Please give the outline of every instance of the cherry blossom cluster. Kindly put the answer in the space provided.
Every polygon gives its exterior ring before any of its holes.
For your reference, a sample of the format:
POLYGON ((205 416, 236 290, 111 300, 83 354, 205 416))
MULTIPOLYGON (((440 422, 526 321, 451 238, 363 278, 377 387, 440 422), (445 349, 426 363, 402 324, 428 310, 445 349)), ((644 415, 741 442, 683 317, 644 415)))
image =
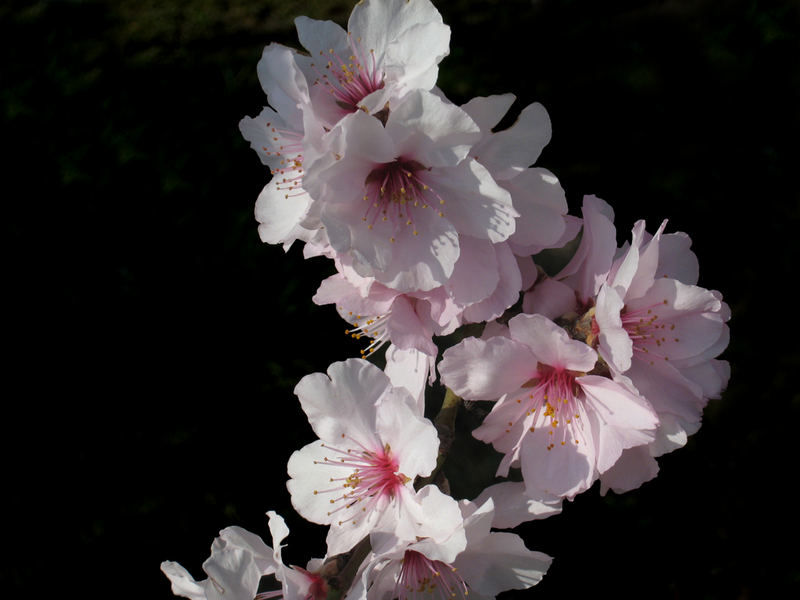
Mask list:
POLYGON ((495 131, 515 100, 511 94, 475 98, 459 107, 436 86, 440 61, 449 53, 450 30, 429 0, 361 0, 352 11, 346 31, 335 23, 300 17, 295 21, 303 52, 274 43, 265 48, 257 70, 268 104, 257 117, 244 117, 239 130, 272 174, 254 206, 260 238, 269 244, 303 244, 304 256, 329 259, 336 272, 321 283, 313 302, 334 305, 354 338, 366 340, 361 354, 301 379, 294 391, 318 440, 294 452, 289 461, 287 486, 293 507, 305 519, 328 527, 326 557, 311 560, 305 568, 284 565, 280 548, 289 531, 280 515, 268 512, 272 546, 237 526, 221 531, 203 568, 208 578, 198 582, 176 562, 161 564, 174 593, 194 600, 411 599, 434 596, 492 598, 504 590, 530 588, 542 578, 552 560, 507 529, 560 512, 562 504, 599 482, 601 493, 631 491, 658 473, 657 457, 682 446, 699 427, 706 402, 720 396, 729 378, 728 362, 717 358, 728 343, 729 310, 718 292, 698 287, 698 263, 685 233, 665 233, 666 221, 649 234, 643 221, 635 223, 629 239, 619 246, 612 207, 600 198, 585 196, 580 217, 569 215, 565 193, 555 174, 535 164, 552 133, 548 114, 538 102, 523 108, 509 128, 495 131), (451 445, 455 412, 462 400, 492 403, 475 436, 501 454, 496 476, 509 479, 488 487, 475 499, 453 499, 442 467, 451 445), (536 261, 541 250, 564 248, 569 242, 575 251, 558 272, 546 272, 536 261), (435 424, 424 415, 436 379, 449 390, 435 424), (443 338, 471 323, 483 331, 443 349, 443 338), (385 370, 368 360, 378 349, 385 353, 385 370))

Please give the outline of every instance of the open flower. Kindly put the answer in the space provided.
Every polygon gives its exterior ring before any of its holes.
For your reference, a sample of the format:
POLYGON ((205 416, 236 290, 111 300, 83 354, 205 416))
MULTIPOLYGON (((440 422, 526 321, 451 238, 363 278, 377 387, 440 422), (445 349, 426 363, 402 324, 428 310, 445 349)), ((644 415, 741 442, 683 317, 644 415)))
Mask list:
POLYGON ((528 493, 532 498, 544 498, 552 495, 572 498, 589 487, 600 475, 612 467, 624 449, 651 443, 658 420, 650 405, 633 390, 600 375, 589 374, 597 362, 597 353, 583 342, 570 339, 567 332, 542 315, 520 314, 508 321, 508 337, 500 335, 484 340, 469 337, 445 352, 439 370, 443 383, 463 398, 470 400, 497 400, 491 412, 472 435, 490 444, 504 454, 497 475, 507 475, 510 466, 520 465, 528 493))
POLYGON ((514 123, 505 130, 493 131, 515 100, 514 94, 503 94, 473 99, 460 107, 471 116, 481 130, 482 139, 471 148, 470 155, 488 169, 494 179, 511 194, 514 207, 519 213, 515 230, 509 241, 514 253, 520 256, 529 256, 548 248, 560 247, 576 235, 580 225, 579 220, 566 214, 568 209, 564 191, 556 177, 546 169, 533 166, 551 137, 552 128, 547 111, 540 103, 532 103, 523 109, 514 123))
POLYGON ((261 238, 264 242, 290 244, 297 239, 309 241, 321 226, 312 210, 311 200, 303 186, 305 166, 314 155, 325 148, 324 133, 332 128, 344 117, 356 111, 376 112, 394 104, 415 88, 430 89, 436 82, 439 61, 448 53, 450 32, 438 12, 428 0, 365 0, 357 4, 351 14, 347 32, 334 22, 298 17, 295 22, 300 40, 311 56, 276 43, 266 46, 257 67, 259 79, 269 103, 256 118, 246 117, 240 122, 240 130, 265 165, 269 166, 272 178, 258 197, 255 213, 261 238))
POLYGON ((326 254, 334 258, 338 273, 323 281, 313 299, 316 304, 335 304, 340 315, 353 326, 345 331, 355 339, 368 338, 372 341, 362 350, 362 355, 367 356, 389 342, 401 350, 417 350, 435 359, 438 352, 433 336, 448 335, 463 323, 480 322, 496 318, 518 300, 522 282, 519 264, 506 242, 496 244, 466 236, 460 236, 460 254, 452 276, 446 284, 427 291, 403 292, 390 288, 371 277, 363 277, 354 270, 348 256, 338 256, 333 250, 326 254))
POLYGON ((427 291, 445 284, 451 277, 460 254, 460 236, 464 235, 494 243, 503 242, 514 230, 517 213, 512 206, 510 194, 496 183, 487 170, 478 161, 468 158, 470 146, 480 139, 480 131, 466 112, 431 93, 415 90, 407 95, 403 102, 389 113, 386 123, 361 111, 348 116, 329 134, 329 152, 308 166, 303 183, 316 204, 331 246, 338 255, 349 254, 354 268, 361 276, 374 278, 388 287, 402 292, 427 291))
POLYGON ((329 554, 337 554, 347 551, 375 528, 392 531, 402 538, 414 539, 422 526, 433 535, 452 530, 452 523, 459 518, 457 503, 430 484, 416 492, 412 484, 416 476, 428 476, 436 465, 439 442, 435 426, 420 414, 417 399, 403 386, 394 387, 384 372, 363 359, 350 359, 330 365, 327 375, 318 372, 304 377, 294 389, 312 427, 320 439, 293 453, 288 464, 289 480, 287 484, 293 505, 300 515, 313 522, 330 525, 327 541, 329 554))
POLYGON ((443 23, 440 14, 429 0, 364 0, 356 4, 349 19, 347 31, 331 21, 321 21, 299 16, 295 21, 300 42, 309 51, 309 56, 297 54, 296 61, 310 85, 311 102, 314 112, 330 129, 343 117, 358 110, 371 114, 388 106, 392 107, 410 91, 416 89, 430 90, 435 84, 438 76, 438 64, 449 52, 450 28, 443 23))
POLYGON ((322 600, 327 595, 327 585, 319 575, 313 572, 315 567, 321 565, 321 560, 311 560, 308 570, 284 565, 281 555, 281 543, 289 531, 283 519, 273 511, 267 512, 274 549, 265 544, 260 537, 239 527, 229 527, 221 531, 212 544, 211 555, 203 564, 203 569, 208 577, 200 582, 195 581, 185 568, 173 561, 164 561, 160 568, 170 580, 174 594, 194 600, 264 600, 270 598, 282 598, 286 600, 322 600), (272 575, 281 583, 281 590, 257 594, 261 577, 272 575))
POLYGON ((719 293, 697 286, 697 260, 691 252, 685 234, 663 234, 666 220, 653 236, 647 235, 644 221, 638 221, 633 229, 631 245, 614 261, 606 283, 600 288, 593 311, 593 342, 614 376, 627 378, 656 410, 661 422, 656 440, 650 445, 647 453, 632 454, 607 477, 607 484, 618 492, 640 484, 637 474, 643 472, 639 465, 649 464, 649 471, 654 474, 657 468, 653 458, 685 444, 687 437, 699 428, 703 410, 709 398, 719 397, 729 378, 729 364, 716 358, 727 345, 729 337, 727 322, 731 314, 719 293), (635 469, 624 468, 629 462, 635 469))
POLYGON ((348 600, 419 600, 432 597, 489 599, 506 590, 529 588, 539 582, 549 566, 551 558, 543 553, 528 550, 518 535, 505 532, 492 532, 494 506, 491 498, 480 505, 466 501, 461 503, 462 518, 446 540, 438 541, 422 536, 413 541, 401 540, 389 533, 375 532, 370 536, 372 551, 362 566, 360 575, 347 595, 348 600))

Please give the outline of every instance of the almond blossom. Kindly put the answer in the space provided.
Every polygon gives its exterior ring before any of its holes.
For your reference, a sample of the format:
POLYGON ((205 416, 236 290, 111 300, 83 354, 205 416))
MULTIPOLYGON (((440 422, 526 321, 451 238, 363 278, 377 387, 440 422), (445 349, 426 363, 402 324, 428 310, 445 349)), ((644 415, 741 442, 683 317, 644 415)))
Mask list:
POLYGON ((633 388, 650 403, 660 419, 655 439, 649 444, 626 450, 616 465, 601 477, 603 490, 627 491, 654 477, 659 470, 655 457, 684 445, 688 437, 699 428, 704 407, 709 399, 719 397, 729 378, 729 363, 716 358, 728 344, 730 311, 719 293, 697 286, 699 270, 697 258, 690 249, 691 241, 685 233, 664 233, 665 220, 653 236, 646 232, 644 221, 638 221, 633 228, 631 242, 617 249, 613 210, 605 201, 587 195, 583 208, 583 235, 576 253, 565 267, 552 278, 542 278, 524 295, 523 310, 568 322, 574 336, 596 349, 610 377, 621 384, 633 388))
MULTIPOLYGON (((593 338, 599 353, 617 377, 624 375, 654 407, 661 421, 657 439, 648 449, 648 455, 639 450, 638 459, 628 457, 636 465, 645 464, 653 476, 658 469, 652 458, 686 444, 687 437, 699 428, 703 410, 709 398, 719 397, 729 378, 729 364, 716 358, 726 348, 729 338, 728 321, 731 312, 718 293, 697 286, 697 261, 690 249, 686 234, 663 234, 666 220, 652 237, 647 235, 643 220, 634 225, 631 245, 615 260, 607 280, 599 291, 594 309, 590 342, 593 338)), ((638 486, 641 469, 619 468, 609 474, 606 484, 618 491, 638 486)))
POLYGON ((449 52, 450 29, 443 22, 440 14, 429 0, 364 0, 356 4, 349 18, 347 31, 331 21, 322 21, 300 16, 295 21, 299 39, 310 55, 297 54, 295 60, 309 82, 313 110, 330 129, 344 116, 358 110, 371 114, 384 109, 388 104, 391 108, 413 89, 429 90, 436 84, 439 63, 449 52))
POLYGON ((331 364, 327 374, 315 373, 304 377, 298 384, 295 391, 314 431, 320 439, 293 453, 288 464, 289 479, 287 483, 293 506, 301 516, 315 523, 330 525, 327 541, 329 555, 346 552, 374 529, 388 530, 405 539, 414 539, 422 526, 433 536, 450 531, 459 517, 457 503, 430 484, 417 492, 412 485, 416 477, 429 475, 436 465, 439 442, 435 426, 420 414, 417 399, 404 387, 395 387, 384 372, 362 358, 331 364))
POLYGON ((390 533, 376 531, 370 536, 372 551, 362 566, 361 574, 347 595, 347 600, 392 600, 414 600, 433 597, 493 599, 500 592, 513 589, 527 589, 539 582, 549 566, 551 558, 543 553, 528 550, 518 535, 505 532, 493 532, 494 504, 490 499, 480 504, 464 501, 460 505, 462 518, 447 539, 438 541, 423 536, 411 541, 400 539, 390 533))
POLYGON ((542 315, 519 314, 508 322, 508 334, 484 339, 468 338, 446 351, 439 366, 442 382, 460 396, 469 400, 497 400, 491 412, 472 434, 478 439, 490 443, 504 455, 496 474, 506 476, 511 466, 521 467, 527 493, 534 498, 552 495, 570 498, 585 490, 617 461, 624 449, 639 446, 653 441, 658 418, 648 403, 633 390, 600 375, 591 374, 597 362, 597 352, 583 342, 570 339, 566 331, 542 315))
POLYGON ((459 236, 465 235, 495 243, 504 241, 514 230, 517 213, 511 204, 510 194, 499 186, 481 163, 467 157, 471 146, 481 138, 480 130, 466 112, 429 92, 414 90, 395 108, 390 111, 385 123, 361 111, 345 117, 330 134, 329 152, 308 165, 303 183, 317 205, 331 246, 338 255, 349 254, 354 268, 361 276, 374 278, 388 287, 401 291, 427 291, 445 284, 451 277, 460 254, 459 236))
POLYGON ((444 285, 431 290, 405 293, 390 288, 371 277, 362 277, 352 268, 347 256, 341 257, 330 251, 339 272, 323 281, 313 299, 316 304, 335 304, 340 315, 353 326, 345 332, 356 339, 371 338, 370 342, 362 352, 362 356, 368 356, 388 342, 402 350, 417 350, 434 359, 439 351, 432 337, 447 335, 464 323, 481 322, 499 317, 504 311, 518 300, 522 284, 521 261, 514 256, 508 244, 496 244, 466 236, 461 236, 461 252, 450 280, 444 285))
POLYGON ((261 238, 264 242, 290 244, 297 239, 307 241, 317 235, 320 226, 310 198, 303 187, 304 163, 325 148, 324 133, 334 127, 343 117, 356 111, 374 112, 394 104, 415 88, 430 89, 436 82, 439 61, 449 52, 449 28, 443 24, 441 16, 428 0, 365 0, 355 5, 346 31, 333 22, 298 17, 295 22, 299 38, 311 56, 275 43, 266 46, 257 67, 259 80, 270 104, 255 118, 245 117, 240 123, 240 131, 270 170, 273 177, 258 197, 255 213, 261 238))
POLYGON ((239 527, 229 527, 221 531, 212 544, 211 555, 203 564, 203 569, 208 577, 200 582, 195 581, 185 568, 173 561, 164 561, 160 568, 171 581, 173 594, 194 600, 265 600, 269 598, 282 598, 286 600, 321 600, 327 596, 327 583, 314 571, 322 565, 322 560, 312 560, 308 566, 308 570, 284 565, 281 556, 281 543, 290 532, 283 519, 273 511, 267 511, 274 549, 265 544, 260 537, 239 527), (273 592, 257 593, 261 578, 272 574, 281 584, 281 589, 273 592))
POLYGON ((565 193, 557 178, 545 168, 532 167, 551 138, 552 129, 547 110, 539 103, 533 103, 522 109, 514 123, 505 130, 493 131, 515 100, 513 93, 474 98, 461 107, 478 125, 483 137, 471 149, 469 154, 487 168, 497 182, 511 194, 513 206, 519 212, 515 232, 508 238, 515 255, 530 256, 544 249, 559 247, 576 236, 580 224, 579 220, 566 214, 568 210, 565 193))

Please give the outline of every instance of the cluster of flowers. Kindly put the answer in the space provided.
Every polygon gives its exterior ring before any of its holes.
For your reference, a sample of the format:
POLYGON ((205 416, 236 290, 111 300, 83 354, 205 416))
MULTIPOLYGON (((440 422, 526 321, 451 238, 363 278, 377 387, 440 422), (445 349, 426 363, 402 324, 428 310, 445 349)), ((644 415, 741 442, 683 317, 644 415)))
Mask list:
POLYGON ((203 569, 209 577, 197 583, 177 562, 162 563, 175 593, 195 600, 272 598, 322 600, 334 591, 351 599, 415 598, 424 595, 493 597, 503 590, 529 588, 541 579, 552 559, 527 548, 518 535, 503 530, 559 512, 564 498, 572 499, 599 480, 602 492, 632 490, 657 474, 657 456, 679 447, 698 429, 706 402, 720 395, 728 380, 729 364, 716 358, 727 345, 729 311, 720 294, 697 286, 698 265, 687 234, 664 232, 665 222, 652 235, 637 221, 629 242, 618 248, 612 208, 598 197, 584 197, 581 218, 568 215, 564 189, 549 170, 533 166, 552 134, 547 113, 538 102, 525 107, 509 129, 493 131, 515 100, 512 94, 476 98, 458 107, 436 87, 439 61, 449 52, 449 29, 429 0, 363 0, 353 10, 346 31, 334 23, 299 17, 295 23, 305 54, 275 43, 266 47, 257 70, 269 104, 256 118, 244 118, 239 128, 273 176, 255 203, 261 240, 274 244, 304 243, 304 255, 331 258, 338 272, 321 283, 314 302, 335 305, 355 337, 370 338, 363 357, 346 360, 302 379, 294 390, 319 440, 293 453, 287 467, 292 504, 303 518, 328 526, 327 558, 312 560, 305 569, 283 565, 280 545, 289 532, 281 516, 269 512, 272 548, 253 534, 235 527, 222 530, 203 569), (485 324, 481 338, 468 337, 442 352, 437 374, 453 396, 495 404, 473 435, 503 454, 497 476, 519 468, 523 479, 492 485, 473 500, 454 500, 433 481, 444 457, 437 428, 424 416, 426 388, 436 380, 439 348, 434 340, 470 323, 485 324), (574 239, 576 251, 561 272, 548 274, 534 263, 534 254, 562 246, 574 239), (268 574, 280 581, 280 590, 264 593, 258 586, 268 574), (385 371, 365 359, 385 344, 385 371), (351 562, 350 577, 342 576, 343 556, 351 562))

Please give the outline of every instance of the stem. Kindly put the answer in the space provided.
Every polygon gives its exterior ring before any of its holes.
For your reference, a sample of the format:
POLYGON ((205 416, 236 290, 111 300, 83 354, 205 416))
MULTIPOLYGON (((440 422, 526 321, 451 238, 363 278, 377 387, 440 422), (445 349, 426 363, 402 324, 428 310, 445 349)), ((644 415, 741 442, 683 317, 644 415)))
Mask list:
POLYGON ((320 570, 320 574, 327 583, 327 595, 325 600, 340 600, 350 588, 360 566, 371 550, 370 537, 366 536, 349 552, 329 558, 320 570))
POLYGON ((426 485, 436 483, 441 488, 442 484, 446 485, 446 481, 443 476, 442 469, 447 456, 452 446, 455 435, 455 425, 457 413, 463 400, 448 388, 447 389, 441 408, 434 421, 440 441, 436 466, 429 476, 418 480, 415 484, 415 489, 420 489, 426 485))

